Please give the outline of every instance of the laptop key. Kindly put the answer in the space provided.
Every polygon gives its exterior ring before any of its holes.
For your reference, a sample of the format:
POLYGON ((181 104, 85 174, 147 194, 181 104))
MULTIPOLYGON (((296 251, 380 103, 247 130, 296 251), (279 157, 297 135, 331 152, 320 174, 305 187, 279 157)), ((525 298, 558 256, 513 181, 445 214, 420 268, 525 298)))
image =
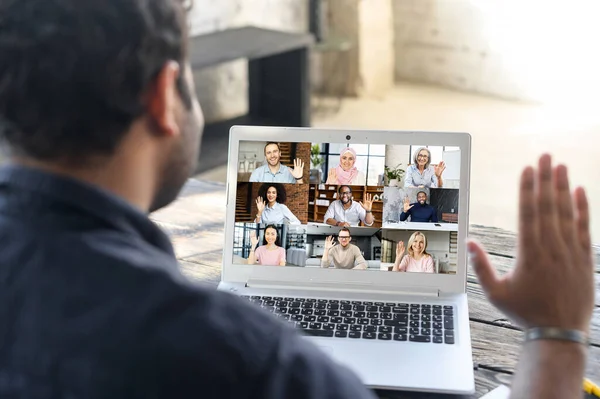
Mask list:
POLYGON ((440 344, 443 343, 443 338, 440 336, 434 336, 433 338, 433 342, 436 343, 440 344))
POLYGON ((390 333, 379 333, 377 337, 380 340, 391 340, 392 338, 392 334, 390 333))
POLYGON ((444 316, 453 316, 453 310, 451 309, 444 309, 444 316))
POLYGON ((304 317, 303 315, 303 320, 309 322, 315 322, 316 320, 316 316, 312 315, 305 315, 304 317))
POLYGON ((300 308, 288 308, 288 313, 294 315, 299 315, 301 311, 300 308))
POLYGON ((379 313, 377 312, 368 312, 367 315, 368 318, 372 319, 379 318, 379 313))
POLYGON ((377 334, 373 332, 363 332, 362 337, 364 339, 375 339, 377 338, 377 334))
POLYGON ((410 311, 411 314, 420 314, 420 309, 418 308, 411 308, 410 311))
POLYGON ((389 326, 379 326, 378 329, 379 332, 382 333, 387 333, 389 334, 393 332, 393 328, 389 326))
POLYGON ((287 297, 286 296, 283 300, 290 302, 291 301, 295 301, 295 298, 287 297))
POLYGON ((317 318, 317 322, 326 323, 328 323, 330 319, 328 316, 321 316, 317 318))
POLYGON ((421 310, 421 314, 424 315, 431 315, 431 309, 429 308, 422 308, 421 310))
POLYGON ((450 330, 454 329, 453 322, 453 317, 445 317, 444 320, 444 329, 450 329, 450 330))
POLYGON ((366 301, 361 304, 364 304, 365 306, 369 306, 373 305, 373 302, 369 301, 366 301))
POLYGON ((316 309, 318 310, 314 310, 314 315, 319 316, 326 316, 327 312, 325 309, 316 309))
POLYGON ((373 305, 369 305, 371 306, 367 306, 366 309, 367 312, 377 312, 379 308, 380 307, 373 305))
POLYGON ((351 303, 354 305, 361 305, 363 304, 362 301, 352 301, 351 303))
POLYGON ((351 331, 350 330, 349 335, 348 333, 349 338, 355 338, 353 339, 361 338, 361 332, 351 331))
POLYGON ((313 303, 317 302, 317 299, 311 298, 309 298, 305 301, 309 302, 313 302, 313 303))
POLYGON ((339 309, 342 310, 353 310, 353 306, 350 304, 343 304, 339 306, 339 309))
POLYGON ((353 317, 360 318, 366 318, 366 312, 354 312, 353 315, 353 317))
POLYGON ((336 330, 334 336, 338 338, 346 338, 348 336, 348 332, 346 331, 344 331, 336 330))
POLYGON ((331 320, 331 322, 336 324, 343 323, 343 318, 341 317, 332 317, 331 320))
POLYGON ((440 329, 434 329, 433 331, 433 335, 436 336, 440 336, 440 338, 443 334, 443 331, 440 329))
POLYGON ((422 320, 421 324, 421 328, 425 328, 430 329, 431 327, 431 323, 429 322, 423 322, 422 320))
POLYGON ((405 335, 409 334, 408 333, 408 328, 404 327, 395 327, 394 329, 394 333, 405 335))
POLYGON ((368 325, 370 323, 370 319, 362 318, 360 319, 358 319, 358 324, 363 325, 368 325))
POLYGON ((444 342, 447 344, 453 344, 455 343, 454 338, 455 337, 444 337, 444 342))
POLYGON ((292 320, 297 321, 303 321, 303 316, 301 315, 292 315, 292 320))
POLYGON ((426 322, 430 322, 431 320, 431 316, 429 315, 422 315, 421 320, 421 321, 426 322))
POLYGON ((369 319, 371 320, 370 324, 374 326, 379 326, 383 325, 383 320, 379 319, 369 319))
POLYGON ((336 317, 340 316, 340 311, 336 310, 328 310, 327 313, 328 316, 332 317, 336 317))
POLYGON ((405 334, 394 334, 393 337, 394 340, 399 341, 407 341, 408 336, 405 334))
POLYGON ((433 311, 433 315, 436 316, 441 316, 442 314, 442 309, 438 308, 434 308, 433 311))
POLYGON ((382 302, 375 302, 374 305, 379 306, 384 306, 384 303, 382 302))
POLYGON ((380 306, 379 309, 380 312, 385 313, 391 313, 392 309, 392 307, 390 306, 380 306))
POLYGON ((336 329, 341 331, 345 331, 349 330, 349 328, 350 326, 346 324, 337 324, 336 327, 336 329))
POLYGON ((327 303, 327 309, 332 310, 338 310, 342 307, 340 306, 351 306, 349 305, 341 305, 333 303, 329 303, 328 305, 327 303))
MULTIPOLYGON (((341 304, 349 304, 352 302, 348 300, 342 300, 338 302, 341 304)), ((330 302, 332 303, 337 303, 337 299, 335 302, 333 301, 330 302)))
POLYGON ((411 321, 409 324, 410 327, 413 328, 418 328, 420 325, 421 324, 417 321, 411 321))
POLYGON ((309 329, 301 330, 308 335, 314 336, 325 337, 333 337, 334 335, 334 331, 329 330, 313 329, 309 329))
POLYGON ((431 329, 427 328, 422 328, 421 331, 421 335, 431 335, 431 329))
POLYGON ((386 320, 390 320, 395 316, 391 313, 381 313, 380 315, 381 319, 386 320))
POLYGON ((297 322, 297 326, 303 329, 307 329, 308 327, 308 322, 303 321, 298 323, 297 322))
POLYGON ((297 301, 293 301, 289 302, 289 307, 296 308, 300 308, 301 304, 301 302, 297 301))
POLYGON ((377 332, 377 326, 364 326, 363 331, 368 332, 377 332))
POLYGON ((322 327, 322 323, 316 322, 311 322, 313 323, 309 323, 309 328, 312 329, 321 329, 322 327))
POLYGON ((306 302, 306 298, 296 298, 295 301, 302 302, 306 302))
POLYGON ((392 310, 395 313, 402 313, 404 314, 409 312, 407 307, 393 307, 392 310))
POLYGON ((306 309, 313 309, 315 304, 311 302, 304 302, 303 304, 302 302, 301 308, 306 309))
POLYGON ((348 317, 344 318, 344 323, 347 324, 354 324, 356 323, 356 319, 352 317, 348 317))
POLYGON ((402 327, 408 327, 408 323, 407 321, 397 320, 384 320, 384 322, 383 324, 387 326, 402 327))
POLYGON ((327 308, 327 304, 323 303, 316 303, 315 305, 315 309, 321 310, 325 310, 327 308))
POLYGON ((420 330, 417 328, 410 328, 410 330, 409 330, 411 335, 419 335, 420 330))
POLYGON ((431 342, 431 338, 430 336, 422 335, 409 335, 409 341, 416 342, 428 343, 431 342))
POLYGON ((436 322, 441 322, 443 321, 443 317, 440 315, 437 315, 433 316, 433 321, 436 322))
POLYGON ((351 311, 341 311, 341 313, 340 313, 342 317, 351 317, 353 316, 353 312, 351 311))
POLYGON ((326 330, 335 330, 336 325, 332 323, 324 323, 323 325, 323 329, 326 330))
POLYGON ((302 315, 313 315, 314 311, 313 309, 302 309, 301 312, 302 315))
POLYGON ((354 324, 356 325, 351 325, 350 327, 350 331, 362 331, 363 327, 364 326, 358 325, 354 324))
POLYGON ((444 331, 444 335, 445 337, 449 337, 454 338, 454 331, 452 330, 446 330, 448 331, 444 331))
POLYGON ((407 314, 394 314, 393 319, 394 320, 408 322, 408 318, 409 319, 407 314))

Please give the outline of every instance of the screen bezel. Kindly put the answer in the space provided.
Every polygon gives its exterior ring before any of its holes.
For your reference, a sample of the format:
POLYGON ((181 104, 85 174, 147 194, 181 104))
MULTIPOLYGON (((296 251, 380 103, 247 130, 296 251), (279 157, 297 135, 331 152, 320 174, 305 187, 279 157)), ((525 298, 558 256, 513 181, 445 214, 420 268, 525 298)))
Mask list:
POLYGON ((341 285, 356 284, 367 286, 372 290, 377 291, 379 286, 383 291, 393 287, 419 291, 437 289, 445 293, 466 293, 467 257, 465 241, 468 231, 471 135, 467 133, 455 132, 370 130, 250 126, 236 125, 230 129, 229 154, 226 195, 227 199, 225 226, 222 277, 223 282, 246 283, 249 279, 258 277, 275 281, 291 281, 304 283, 309 286, 313 282, 328 282, 341 285), (239 145, 241 141, 307 142, 312 143, 319 142, 361 144, 375 143, 389 145, 411 145, 458 146, 461 151, 459 193, 459 204, 457 270, 455 275, 444 274, 402 273, 312 268, 291 268, 233 264, 233 244, 235 217, 235 207, 228 204, 235 204, 237 185, 237 168, 239 153, 239 145), (352 139, 347 140, 348 134, 352 139))

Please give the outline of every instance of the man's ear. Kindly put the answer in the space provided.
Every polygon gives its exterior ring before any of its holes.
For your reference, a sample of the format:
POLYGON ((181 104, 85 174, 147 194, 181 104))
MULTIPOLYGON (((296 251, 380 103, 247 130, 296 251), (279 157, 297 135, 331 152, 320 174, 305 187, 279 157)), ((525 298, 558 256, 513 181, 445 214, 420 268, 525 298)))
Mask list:
POLYGON ((180 134, 180 130, 177 121, 177 107, 178 95, 176 82, 181 72, 179 64, 174 61, 170 61, 165 64, 156 77, 147 94, 148 113, 154 126, 157 128, 157 133, 170 136, 174 136, 180 134))

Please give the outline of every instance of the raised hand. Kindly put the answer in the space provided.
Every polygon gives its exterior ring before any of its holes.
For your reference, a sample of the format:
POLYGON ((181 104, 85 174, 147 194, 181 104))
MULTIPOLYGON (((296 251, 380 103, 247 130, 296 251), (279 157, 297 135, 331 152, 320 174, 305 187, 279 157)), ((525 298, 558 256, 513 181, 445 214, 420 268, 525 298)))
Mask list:
POLYGON ((291 169, 291 173, 294 178, 298 179, 302 178, 303 174, 304 163, 300 158, 296 158, 294 161, 294 167, 293 169, 289 168, 291 169))
POLYGON ((256 238, 256 234, 253 230, 250 234, 251 248, 254 249, 258 243, 259 241, 257 237, 256 238))
POLYGON ((594 306, 594 280, 588 204, 584 190, 578 187, 571 195, 566 167, 561 165, 552 169, 551 158, 547 153, 540 158, 538 171, 528 166, 522 173, 520 187, 518 250, 515 268, 505 276, 497 276, 483 248, 471 240, 467 245, 473 258, 473 267, 490 301, 514 321, 526 328, 537 327, 553 327, 589 331, 590 320, 594 306))
POLYGON ((335 244, 334 240, 332 236, 328 236, 325 241, 325 250, 329 250, 335 246, 335 244))
POLYGON ((403 241, 399 241, 397 245, 396 252, 396 257, 397 259, 402 257, 405 251, 405 247, 403 241))
POLYGON ((259 214, 262 214, 266 206, 266 202, 264 201, 262 197, 258 196, 256 200, 257 209, 259 214))
POLYGON ((403 209, 404 213, 408 212, 414 205, 411 205, 409 200, 408 196, 406 196, 403 202, 403 209))
POLYGON ((437 177, 441 177, 441 176, 443 172, 446 168, 445 162, 442 159, 435 167, 434 172, 437 177))
POLYGON ((359 201, 360 205, 366 210, 364 211, 371 211, 372 209, 372 205, 373 201, 372 200, 372 196, 370 193, 366 193, 365 196, 364 201, 359 201))
POLYGON ((328 177, 326 181, 326 184, 337 184, 337 175, 336 170, 335 168, 331 168, 328 173, 328 177))

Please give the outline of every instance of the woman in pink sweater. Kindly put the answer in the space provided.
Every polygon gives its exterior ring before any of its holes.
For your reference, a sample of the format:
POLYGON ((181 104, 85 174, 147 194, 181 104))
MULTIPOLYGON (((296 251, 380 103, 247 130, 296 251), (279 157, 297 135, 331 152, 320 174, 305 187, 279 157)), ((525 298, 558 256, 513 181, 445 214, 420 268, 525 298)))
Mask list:
POLYGON ((248 264, 252 265, 256 264, 274 266, 286 266, 286 254, 285 249, 281 247, 280 240, 277 229, 274 225, 268 225, 265 229, 263 239, 263 245, 257 248, 258 239, 253 231, 251 234, 251 248, 248 260, 248 264))
POLYGON ((427 242, 425 235, 420 232, 414 232, 409 239, 408 244, 408 255, 403 256, 405 249, 403 241, 398 241, 396 252, 396 260, 392 270, 394 271, 407 272, 435 273, 434 264, 432 256, 426 252, 427 242))

